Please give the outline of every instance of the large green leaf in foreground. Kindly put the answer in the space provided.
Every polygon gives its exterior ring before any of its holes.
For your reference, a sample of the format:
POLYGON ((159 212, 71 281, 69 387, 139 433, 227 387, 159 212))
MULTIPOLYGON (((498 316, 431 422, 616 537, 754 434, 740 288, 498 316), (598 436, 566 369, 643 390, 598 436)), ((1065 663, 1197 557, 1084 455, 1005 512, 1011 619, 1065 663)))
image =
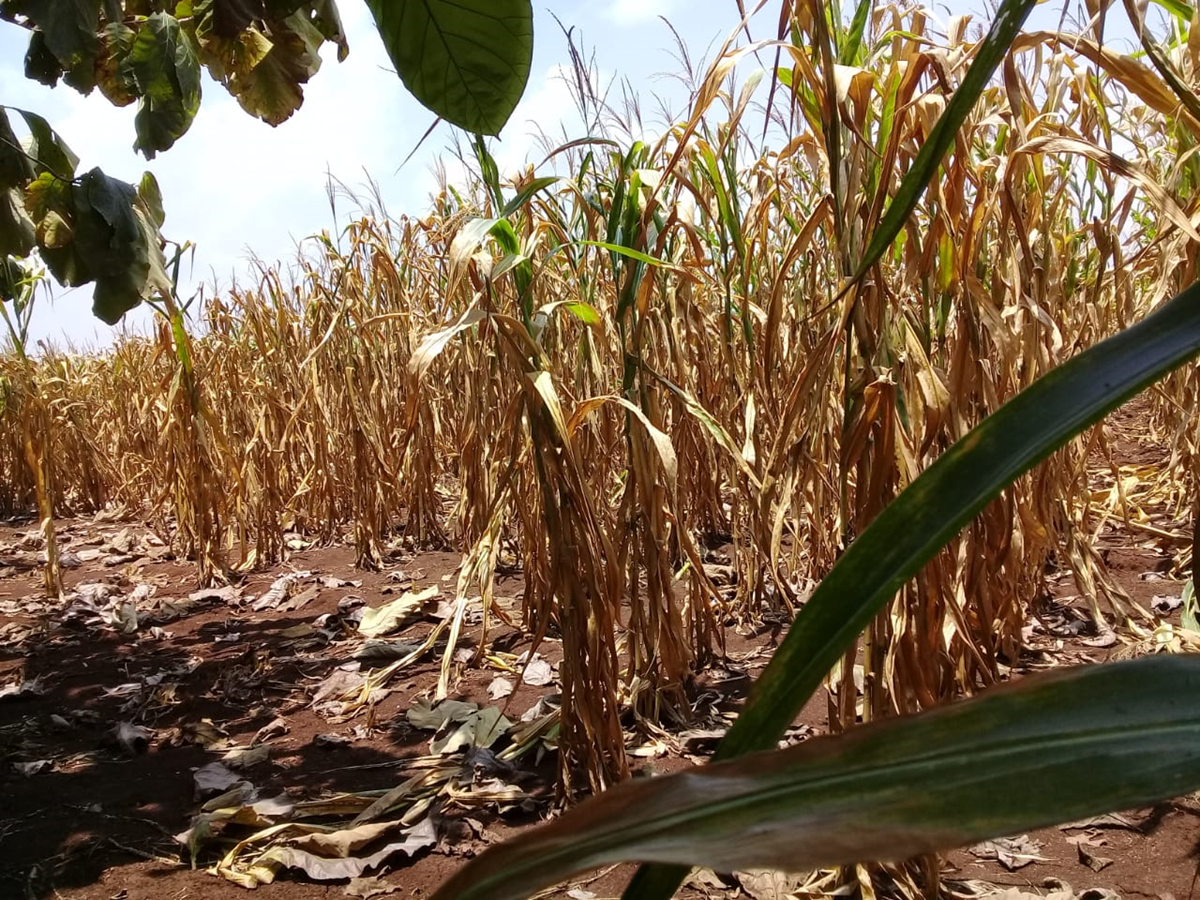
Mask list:
POLYGON ((1200 656, 1164 656, 1033 677, 922 715, 864 726, 840 737, 818 738, 783 751, 754 755, 669 776, 622 784, 533 832, 488 851, 444 885, 432 900, 520 900, 575 873, 614 862, 634 860, 703 865, 723 872, 753 867, 801 870, 860 861, 886 861, 1175 796, 1200 787, 1200 656))
POLYGON ((405 86, 421 103, 445 120, 477 134, 498 135, 522 96, 529 75, 533 46, 533 24, 531 0, 367 0, 386 48, 405 86))

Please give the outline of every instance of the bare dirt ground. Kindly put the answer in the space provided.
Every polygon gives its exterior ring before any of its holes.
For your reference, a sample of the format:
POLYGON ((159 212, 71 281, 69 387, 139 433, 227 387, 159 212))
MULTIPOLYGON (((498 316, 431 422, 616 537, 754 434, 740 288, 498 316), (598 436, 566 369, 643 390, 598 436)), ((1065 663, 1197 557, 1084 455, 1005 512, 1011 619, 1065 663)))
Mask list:
MULTIPOLYGON (((526 712, 532 728, 551 714, 559 645, 551 639, 537 648, 545 664, 522 665, 530 642, 510 627, 492 625, 492 654, 472 665, 479 624, 470 618, 451 672, 450 699, 499 709, 508 724, 482 726, 470 707, 436 731, 439 706, 427 707, 439 676, 440 645, 381 685, 363 679, 422 642, 452 610, 434 599, 418 604, 373 657, 365 656, 358 622, 365 608, 380 608, 430 586, 452 598, 458 554, 397 552, 390 566, 380 573, 356 571, 348 548, 296 545, 286 566, 254 574, 228 592, 195 592, 193 566, 171 558, 160 541, 139 522, 82 520, 59 523, 68 558, 66 608, 40 600, 35 522, 0 525, 0 898, 84 900, 211 900, 240 897, 247 889, 208 871, 234 843, 277 821, 375 823, 414 773, 433 785, 436 830, 421 831, 422 805, 385 839, 311 857, 293 856, 256 890, 266 898, 426 897, 467 857, 546 816, 553 793, 553 758, 537 759, 537 736, 524 756, 510 756, 526 712), (374 848, 400 837, 402 846, 357 874, 374 848), (224 821, 218 809, 241 810, 239 819, 224 821)), ((1186 799, 948 854, 944 877, 967 889, 983 884, 1070 896, 1190 898, 1200 837, 1200 803, 1186 799)), ((1190 538, 1190 525, 1148 507, 1150 529, 1106 525, 1100 550, 1116 582, 1141 606, 1163 608, 1162 622, 1178 624, 1181 583, 1171 564, 1190 538)), ((1122 630, 1116 647, 1092 647, 1073 627, 1081 604, 1068 571, 1052 576, 1054 597, 1042 622, 1030 622, 1029 669, 1103 659, 1140 637, 1122 630)), ((703 675, 695 699, 711 727, 736 705, 769 653, 770 632, 754 636, 729 635, 729 661, 703 675)), ((631 768, 645 774, 673 770, 706 753, 705 734, 690 733, 632 748, 631 768)), ((697 877, 680 897, 792 897, 796 880, 697 877)), ((1135 413, 1117 414, 1117 461, 1126 467, 1161 467, 1167 453, 1147 440, 1135 413)), ((587 877, 546 897, 617 898, 631 870, 627 866, 587 877)), ((818 696, 802 717, 797 740, 823 727, 824 701, 818 696)), ((501 609, 515 605, 523 584, 515 574, 497 584, 501 609)), ((1139 652, 1165 648, 1170 632, 1140 638, 1139 652)), ((1112 482, 1097 465, 1097 490, 1112 482)))

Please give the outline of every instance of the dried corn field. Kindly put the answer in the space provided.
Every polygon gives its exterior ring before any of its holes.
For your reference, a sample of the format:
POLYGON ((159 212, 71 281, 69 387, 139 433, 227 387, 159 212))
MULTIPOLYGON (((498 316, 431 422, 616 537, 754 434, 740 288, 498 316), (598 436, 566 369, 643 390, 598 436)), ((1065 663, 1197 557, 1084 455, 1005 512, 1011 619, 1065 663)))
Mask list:
MULTIPOLYGON (((491 602, 498 569, 523 573, 522 628, 563 639, 561 790, 600 789, 628 774, 621 714, 629 708, 645 733, 688 714, 684 690, 696 669, 720 654, 727 623, 790 616, 855 535, 938 455, 1017 392, 1083 348, 1125 326, 1195 279, 1199 115, 1158 68, 1101 42, 1102 19, 1081 32, 1026 32, 969 119, 892 249, 847 292, 872 234, 978 48, 978 28, 962 16, 939 28, 920 11, 881 5, 836 33, 800 6, 785 3, 778 42, 723 48, 711 65, 682 73, 694 86, 690 113, 655 140, 641 140, 638 106, 609 107, 582 63, 573 88, 591 135, 548 149, 544 163, 503 180, 485 145, 468 148, 475 176, 442 189, 425 217, 391 216, 371 203, 341 234, 315 237, 291 267, 272 268, 186 312, 169 302, 152 338, 125 337, 106 353, 5 354, 0 432, 0 514, 120 511, 147 520, 210 581, 228 580, 287 558, 289 534, 353 545, 359 566, 378 568, 395 542, 461 551, 456 613, 446 624, 445 673, 466 611, 481 603, 487 621, 508 616, 491 602), (731 543, 736 592, 718 591, 705 568, 706 547, 731 543)), ((865 701, 832 675, 831 725, 919 710, 996 681, 1020 648, 1027 613, 1038 601, 1048 560, 1068 561, 1097 618, 1141 615, 1109 578, 1091 543, 1100 515, 1086 481, 1086 460, 1107 447, 1099 427, 1017 482, 897 595, 838 671, 864 667, 865 701)), ((1183 373, 1155 393, 1155 427, 1174 433, 1177 503, 1187 505, 1197 466, 1195 373, 1183 373)), ((1197 44, 1176 35, 1156 49, 1172 78, 1194 83, 1197 44)))

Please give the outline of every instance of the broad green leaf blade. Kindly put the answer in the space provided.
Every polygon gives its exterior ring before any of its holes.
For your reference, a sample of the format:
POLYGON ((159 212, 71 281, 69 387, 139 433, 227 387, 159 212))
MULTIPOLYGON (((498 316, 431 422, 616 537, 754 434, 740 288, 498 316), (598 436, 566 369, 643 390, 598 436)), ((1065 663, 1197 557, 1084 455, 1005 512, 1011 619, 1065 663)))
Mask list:
POLYGON ((189 129, 199 107, 201 94, 199 62, 191 42, 174 17, 164 13, 156 13, 147 17, 139 29, 128 55, 121 64, 120 74, 134 85, 141 97, 135 123, 137 134, 135 148, 151 159, 160 151, 168 149, 189 129))
POLYGON ((321 62, 319 50, 326 37, 309 18, 305 9, 300 9, 274 25, 270 42, 251 31, 239 43, 247 50, 254 44, 259 45, 250 54, 250 60, 265 51, 265 56, 247 68, 249 60, 242 60, 242 69, 231 71, 227 86, 244 110, 273 126, 281 125, 301 106, 304 98, 303 87, 319 70, 321 62))
POLYGON ((48 171, 60 178, 72 178, 80 159, 42 116, 23 110, 19 110, 30 131, 28 154, 36 162, 35 169, 38 175, 48 171))
POLYGON ((38 174, 32 163, 13 130, 5 108, 0 105, 0 189, 22 188, 38 174))
POLYGON ((850 284, 857 282, 882 256, 903 228, 946 153, 955 140, 958 130, 976 103, 995 70, 1006 54, 1028 15, 1039 0, 1005 0, 997 10, 991 26, 963 80, 922 146, 873 234, 850 284))
POLYGON ((58 79, 47 53, 66 75, 67 82, 84 94, 89 93, 95 83, 94 63, 99 46, 97 33, 101 0, 26 0, 20 6, 20 13, 28 18, 40 30, 31 35, 29 55, 42 60, 36 68, 50 79, 42 83, 52 84, 58 79))
POLYGON ((1036 676, 924 714, 867 725, 840 736, 818 738, 793 747, 652 779, 623 783, 531 833, 487 851, 443 885, 432 900, 519 900, 585 869, 632 860, 706 866, 722 872, 756 867, 801 871, 827 865, 894 860, 1177 796, 1200 787, 1200 656, 1159 656, 1036 676))
POLYGON ((530 0, 367 0, 388 53, 406 87, 421 103, 442 118, 469 131, 489 135, 498 135, 520 100, 528 79, 533 51, 533 18, 530 0))

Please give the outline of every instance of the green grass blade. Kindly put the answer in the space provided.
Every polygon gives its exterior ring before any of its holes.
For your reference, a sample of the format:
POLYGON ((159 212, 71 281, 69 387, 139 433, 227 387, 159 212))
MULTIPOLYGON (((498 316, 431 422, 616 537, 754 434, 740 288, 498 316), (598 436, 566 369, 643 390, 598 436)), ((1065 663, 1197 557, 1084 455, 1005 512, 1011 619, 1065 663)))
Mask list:
POLYGON ((789 748, 652 779, 622 784, 545 826, 483 854, 444 885, 432 900, 518 900, 581 871, 630 859, 705 866, 721 871, 755 868, 805 870, 828 865, 894 860, 1177 796, 1200 787, 1200 656, 1159 656, 1038 676, 924 714, 870 724, 841 736, 820 738, 789 748))

